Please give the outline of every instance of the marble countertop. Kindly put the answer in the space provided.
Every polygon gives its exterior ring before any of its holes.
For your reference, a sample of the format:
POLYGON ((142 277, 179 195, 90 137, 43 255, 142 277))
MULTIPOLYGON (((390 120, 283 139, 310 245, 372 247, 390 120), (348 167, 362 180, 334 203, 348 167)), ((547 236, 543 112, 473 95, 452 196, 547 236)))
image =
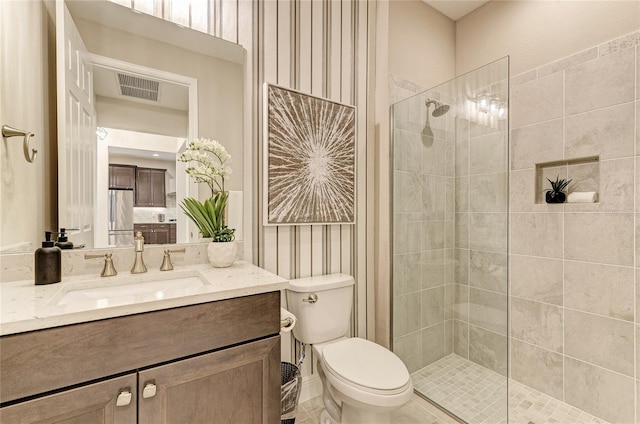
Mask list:
POLYGON ((138 221, 133 223, 135 224, 133 225, 139 224, 143 225, 154 224, 175 224, 178 222, 174 221, 166 221, 162 222, 158 221, 138 221))
POLYGON ((0 283, 0 336, 146 312, 280 290, 286 287, 288 281, 246 262, 238 261, 228 268, 214 268, 208 264, 177 267, 172 271, 151 270, 142 274, 121 273, 113 277, 101 277, 97 275, 65 277, 61 283, 41 286, 34 285, 33 280, 0 283), (163 280, 162 288, 148 287, 163 280), (102 290, 99 295, 91 294, 96 289, 102 290))

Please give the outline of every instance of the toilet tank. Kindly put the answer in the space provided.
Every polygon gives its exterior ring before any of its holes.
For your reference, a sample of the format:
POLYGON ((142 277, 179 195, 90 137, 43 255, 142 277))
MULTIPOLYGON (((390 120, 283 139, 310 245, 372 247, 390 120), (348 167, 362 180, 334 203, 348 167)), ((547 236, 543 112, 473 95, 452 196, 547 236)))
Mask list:
POLYGON ((297 322, 292 331, 294 336, 298 341, 308 344, 320 343, 339 338, 347 334, 350 326, 353 297, 353 290, 354 280, 352 276, 345 274, 328 274, 330 275, 316 276, 291 280, 286 292, 287 300, 287 309, 296 316, 297 322), (316 302, 311 301, 317 297, 316 302))

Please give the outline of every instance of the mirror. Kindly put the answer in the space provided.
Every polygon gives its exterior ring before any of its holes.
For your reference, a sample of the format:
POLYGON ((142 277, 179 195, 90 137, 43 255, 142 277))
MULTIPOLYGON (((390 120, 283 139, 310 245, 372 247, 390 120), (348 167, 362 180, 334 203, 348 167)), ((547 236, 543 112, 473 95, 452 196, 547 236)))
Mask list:
POLYGON ((0 23, 3 27, 0 123, 34 132, 33 147, 39 150, 39 159, 33 164, 20 162, 21 147, 14 141, 4 138, 0 147, 1 199, 0 253, 31 251, 39 246, 44 230, 80 225, 81 230, 70 234, 71 240, 89 247, 104 247, 115 244, 109 241, 109 164, 136 166, 140 169, 166 169, 164 203, 136 207, 134 217, 144 223, 175 220, 177 242, 195 242, 199 237, 176 206, 186 194, 203 198, 211 195, 187 180, 183 171, 185 165, 167 157, 183 148, 185 139, 198 136, 216 139, 224 145, 232 156, 233 175, 228 181, 228 187, 239 211, 228 215, 241 217, 243 180, 242 118, 243 49, 239 45, 144 14, 105 0, 95 1, 66 1, 70 16, 88 52, 84 57, 88 77, 82 83, 94 89, 95 125, 99 130, 95 139, 95 170, 83 178, 73 165, 86 162, 86 149, 66 149, 55 125, 56 110, 68 111, 56 82, 55 33, 61 20, 51 6, 41 2, 0 2, 0 23), (160 82, 159 103, 108 94, 104 85, 117 87, 118 71, 127 75, 160 82), (92 196, 93 212, 78 207, 83 197, 92 196), (83 182, 68 190, 66 181, 83 182), (18 58, 27 60, 16 67, 14 59, 18 58), (34 69, 32 80, 23 80, 34 69), (31 100, 24 100, 26 94, 32 95, 31 100), (16 107, 18 101, 25 106, 16 107))

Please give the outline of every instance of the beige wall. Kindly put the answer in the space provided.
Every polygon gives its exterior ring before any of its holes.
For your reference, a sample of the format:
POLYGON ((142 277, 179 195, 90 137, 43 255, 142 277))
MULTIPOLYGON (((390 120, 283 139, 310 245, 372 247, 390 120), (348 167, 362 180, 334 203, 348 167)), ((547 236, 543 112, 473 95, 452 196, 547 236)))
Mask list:
POLYGON ((12 126, 36 134, 31 140, 31 147, 39 150, 35 163, 27 163, 23 153, 23 143, 21 138, 2 139, 0 146, 0 172, 1 176, 0 193, 0 249, 25 242, 26 251, 40 246, 45 229, 55 230, 57 225, 57 207, 54 201, 57 169, 56 159, 55 124, 51 122, 50 110, 55 106, 55 80, 51 86, 49 66, 55 67, 49 56, 52 22, 42 2, 0 2, 0 94, 0 124, 12 126))
POLYGON ((188 131, 188 116, 187 112, 178 110, 125 101, 108 97, 96 96, 97 127, 103 127, 116 128, 126 130, 186 138, 188 131))
POLYGON ((463 74, 507 55, 511 55, 511 76, 516 75, 533 68, 578 52, 592 46, 632 32, 637 29, 640 12, 640 2, 635 1, 491 1, 456 22, 456 75, 463 74))
POLYGON ((388 48, 389 74, 410 81, 424 88, 432 87, 453 78, 455 69, 456 30, 455 22, 429 6, 420 0, 389 1, 389 37, 388 48))

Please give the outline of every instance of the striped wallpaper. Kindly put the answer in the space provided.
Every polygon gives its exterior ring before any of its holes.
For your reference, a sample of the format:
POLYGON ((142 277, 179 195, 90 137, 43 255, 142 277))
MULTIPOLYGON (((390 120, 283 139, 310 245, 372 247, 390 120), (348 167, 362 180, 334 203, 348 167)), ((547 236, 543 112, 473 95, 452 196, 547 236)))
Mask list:
MULTIPOLYGON (((373 95, 369 95, 374 75, 370 74, 373 62, 376 0, 209 0, 209 32, 228 41, 241 44, 245 49, 244 138, 244 157, 246 162, 244 179, 245 211, 254 211, 244 220, 246 241, 245 258, 287 279, 340 272, 355 275, 356 281, 353 333, 367 338, 367 305, 373 305, 373 246, 372 209, 367 207, 367 200, 372 203, 374 146, 373 113, 373 95), (271 83, 356 106, 356 225, 317 225, 262 227, 263 181, 263 87, 265 82, 271 83)), ((291 351, 291 341, 283 337, 283 358, 291 351)))

